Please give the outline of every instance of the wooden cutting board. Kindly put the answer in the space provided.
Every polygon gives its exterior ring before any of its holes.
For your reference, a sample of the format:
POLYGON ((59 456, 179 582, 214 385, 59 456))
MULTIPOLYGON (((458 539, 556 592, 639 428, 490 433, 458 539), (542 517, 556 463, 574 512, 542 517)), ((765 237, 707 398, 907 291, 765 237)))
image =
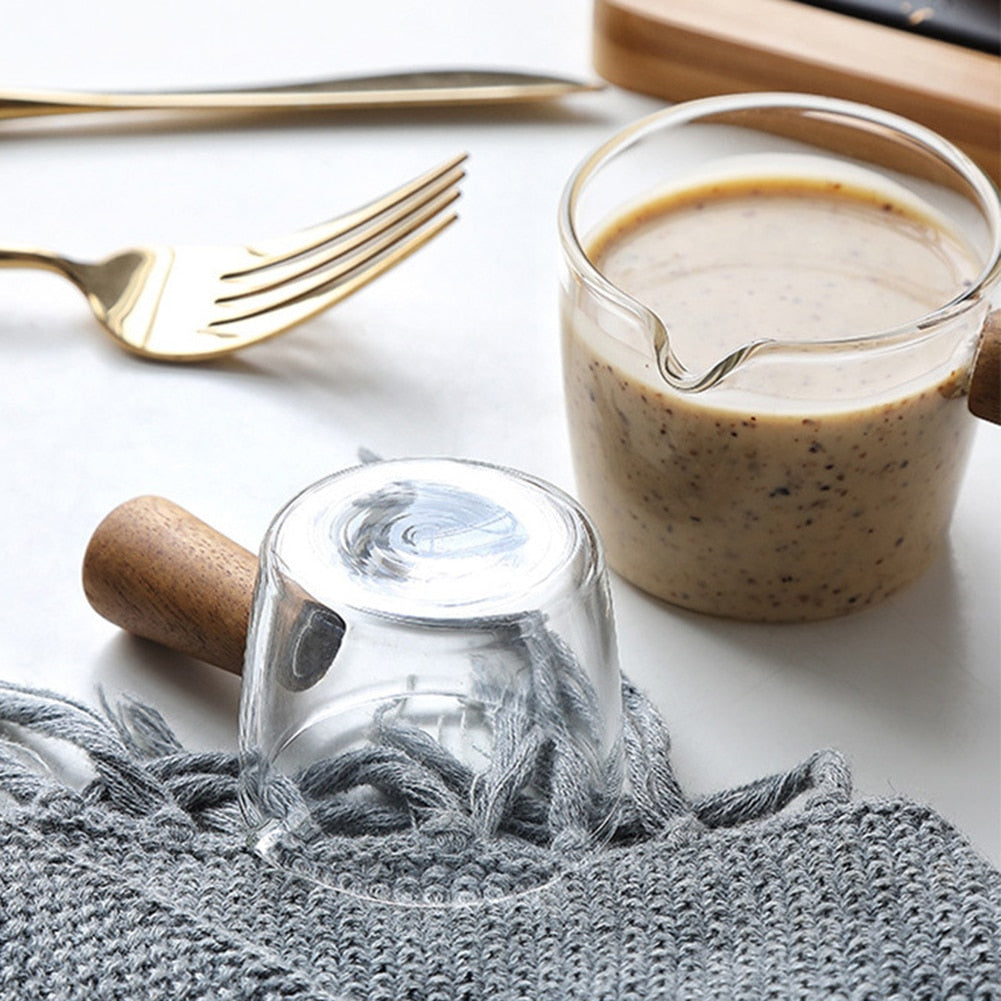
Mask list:
POLYGON ((610 83, 673 102, 735 91, 781 90, 807 92, 858 101, 899 113, 941 133, 967 152, 997 183, 1001 184, 1001 57, 791 0, 595 0, 593 56, 596 71, 610 83))

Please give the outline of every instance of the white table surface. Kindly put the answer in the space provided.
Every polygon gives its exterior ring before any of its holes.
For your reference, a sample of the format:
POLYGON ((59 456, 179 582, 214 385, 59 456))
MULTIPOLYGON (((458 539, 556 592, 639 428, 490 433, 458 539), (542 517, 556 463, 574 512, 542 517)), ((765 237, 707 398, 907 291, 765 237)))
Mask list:
MULTIPOLYGON (((127 692, 158 707, 192 748, 236 746, 239 679, 120 633, 89 608, 80 585, 80 563, 89 535, 109 509, 137 494, 162 493, 252 549, 283 502, 310 483, 355 461, 360 446, 385 456, 452 455, 512 465, 574 490, 563 413, 556 307, 556 206, 564 181, 583 155, 622 125, 662 106, 654 100, 610 88, 534 109, 352 114, 238 125, 189 119, 185 128, 144 117, 0 125, 1 242, 37 244, 89 259, 134 242, 237 242, 294 229, 351 207, 463 149, 470 154, 457 225, 401 266, 330 312, 275 341, 224 361, 187 367, 149 363, 124 353, 102 333, 76 289, 52 274, 0 270, 3 573, 0 679, 52 689, 89 702, 127 692)), ((860 795, 902 794, 932 804, 996 864, 1001 861, 1001 540, 1001 428, 980 426, 946 554, 915 586, 858 617, 793 627, 737 624, 674 610, 613 579, 622 665, 662 708, 672 732, 675 767, 691 793, 708 792, 792 766, 819 747, 838 746, 851 759, 860 795)), ((178 0, 165 4, 49 2, 11 5, 0 38, 2 85, 128 88, 293 80, 344 73, 433 66, 519 68, 590 77, 591 13, 586 0, 460 0, 343 2, 178 0)))

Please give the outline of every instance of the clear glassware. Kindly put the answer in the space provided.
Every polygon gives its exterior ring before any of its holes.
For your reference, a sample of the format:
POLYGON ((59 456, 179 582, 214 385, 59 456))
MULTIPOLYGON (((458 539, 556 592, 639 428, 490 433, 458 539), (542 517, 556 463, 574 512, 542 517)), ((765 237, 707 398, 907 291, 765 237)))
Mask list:
MULTIPOLYGON (((978 343, 998 294, 1001 217, 997 190, 979 168, 946 140, 910 121, 866 106, 808 95, 757 93, 703 99, 672 107, 625 128, 582 161, 565 188, 558 216, 564 263, 560 293, 566 402, 579 495, 602 535, 611 568, 660 599, 691 609, 739 619, 781 621, 823 618, 867 607, 916 579, 942 550, 975 425, 964 401, 978 343), (690 362, 689 347, 677 336, 670 304, 653 310, 615 285, 588 256, 597 234, 638 207, 694 186, 763 177, 820 180, 883 192, 930 219, 944 220, 975 258, 977 277, 956 297, 903 325, 848 330, 819 340, 785 334, 753 339, 705 364, 690 362)), ((754 245, 732 248, 751 262, 754 245)))
MULTIPOLYGON (((575 501, 541 480, 507 469, 454 459, 409 459, 368 463, 333 475, 302 492, 277 515, 263 541, 248 643, 241 711, 241 800, 256 849, 275 863, 337 888, 414 904, 391 878, 382 888, 346 886, 335 873, 311 865, 314 845, 342 831, 318 814, 331 804, 304 798, 302 777, 345 762, 353 768, 410 768, 415 759, 445 775, 472 776, 463 794, 474 830, 496 835, 498 820, 476 797, 525 764, 529 750, 564 756, 592 809, 588 834, 596 845, 609 835, 622 785, 621 692, 613 618, 602 551, 592 525, 575 501)), ((406 828, 420 835, 422 804, 390 802, 378 782, 360 781, 344 796, 363 835, 376 831, 375 821, 399 808, 406 828)), ((528 783, 503 795, 537 796, 541 791, 528 783)))

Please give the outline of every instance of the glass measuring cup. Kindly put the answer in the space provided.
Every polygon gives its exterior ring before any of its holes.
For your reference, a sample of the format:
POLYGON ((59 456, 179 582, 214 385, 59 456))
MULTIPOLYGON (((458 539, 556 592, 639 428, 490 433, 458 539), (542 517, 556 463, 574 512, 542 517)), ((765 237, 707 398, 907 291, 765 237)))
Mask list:
POLYGON ((429 887, 413 869, 420 855, 480 858, 498 838, 543 848, 552 837, 575 840, 582 851, 608 837, 622 784, 620 683, 612 613, 601 547, 589 521, 575 501, 542 481, 511 470, 451 458, 374 462, 333 475, 302 492, 276 516, 262 544, 246 657, 241 715, 241 798, 255 847, 269 860, 327 886, 396 903, 468 902, 528 890, 558 874, 548 858, 526 863, 516 880, 464 885, 458 895, 429 887), (568 817, 562 791, 570 786, 576 807, 568 817), (362 877, 354 863, 370 855, 372 862, 362 877))
MULTIPOLYGON (((700 611, 749 620, 805 620, 842 614, 871 605, 915 579, 933 561, 946 535, 975 424, 964 400, 981 334, 998 291, 1001 215, 996 188, 970 160, 943 138, 905 119, 857 104, 795 94, 746 94, 689 102, 648 117, 612 137, 577 168, 564 191, 558 221, 564 261, 561 289, 565 393, 579 494, 602 534, 611 567, 642 588, 672 603, 700 611), (961 293, 909 321, 882 329, 857 326, 819 340, 793 334, 753 339, 705 363, 697 362, 674 324, 670 302, 656 312, 612 282, 588 256, 596 236, 615 222, 673 192, 749 178, 789 178, 865 187, 911 206, 956 232, 976 262, 976 277, 961 293)), ((754 244, 734 250, 753 259, 754 244)))

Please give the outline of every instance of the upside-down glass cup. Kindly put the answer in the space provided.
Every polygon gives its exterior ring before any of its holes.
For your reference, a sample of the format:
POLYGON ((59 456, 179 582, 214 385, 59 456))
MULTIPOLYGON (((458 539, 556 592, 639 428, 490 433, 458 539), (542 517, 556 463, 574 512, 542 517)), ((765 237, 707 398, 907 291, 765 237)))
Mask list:
MULTIPOLYGON (((807 620, 839 615, 871 605, 917 578, 941 551, 975 427, 965 399, 979 343, 998 295, 1001 215, 997 190, 977 166, 945 139, 908 120, 858 104, 796 94, 743 94, 687 102, 648 117, 609 139, 580 165, 567 184, 558 215, 563 257, 561 300, 565 392, 578 493, 602 535, 610 566, 639 587, 673 604, 726 617, 764 621, 807 620), (676 335, 669 305, 655 312, 611 282, 589 257, 589 246, 614 221, 677 190, 752 177, 817 179, 882 192, 928 217, 942 219, 966 243, 977 268, 976 278, 956 298, 903 325, 888 329, 851 329, 824 341, 787 335, 749 342, 704 367, 686 367, 687 347, 676 335)), ((751 261, 755 247, 730 248, 751 261)))
POLYGON ((394 903, 416 904, 478 901, 530 889, 558 874, 551 867, 527 865, 520 883, 467 885, 457 900, 427 900, 421 879, 408 870, 424 839, 440 838, 450 858, 506 837, 537 846, 558 833, 548 822, 567 782, 573 782, 579 844, 599 845, 610 835, 622 787, 621 692, 613 620, 602 550, 591 523, 574 500, 545 482, 512 470, 466 461, 430 458, 372 462, 335 474, 300 493, 277 515, 263 541, 247 648, 241 716, 241 801, 255 848, 270 861, 328 887, 394 903), (364 879, 348 865, 331 868, 323 849, 337 841, 344 860, 365 855, 375 860, 364 879), (457 825, 465 847, 455 844, 457 825))

